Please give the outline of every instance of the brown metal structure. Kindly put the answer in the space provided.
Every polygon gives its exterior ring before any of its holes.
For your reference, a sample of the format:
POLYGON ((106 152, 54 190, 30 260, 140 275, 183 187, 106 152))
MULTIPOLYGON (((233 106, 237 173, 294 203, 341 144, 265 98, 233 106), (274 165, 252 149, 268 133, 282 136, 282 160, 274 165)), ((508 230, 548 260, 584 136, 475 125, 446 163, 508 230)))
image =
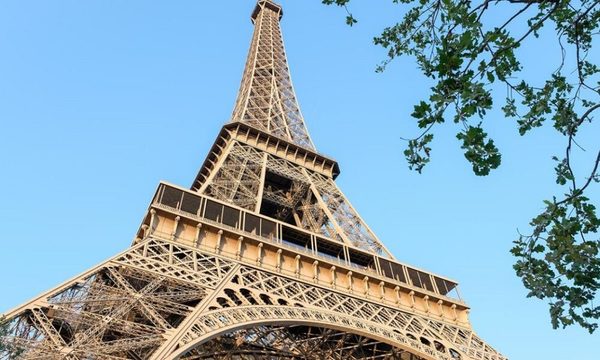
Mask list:
POLYGON ((9 332, 1 339, 6 348, 0 358, 55 359, 304 359, 501 360, 506 359, 474 334, 468 319, 469 308, 457 295, 457 282, 398 262, 364 222, 334 182, 339 170, 337 162, 316 152, 305 125, 293 90, 280 29, 281 7, 270 1, 260 0, 251 16, 255 29, 232 120, 223 127, 190 190, 166 183, 160 183, 131 247, 125 251, 6 314, 9 332))

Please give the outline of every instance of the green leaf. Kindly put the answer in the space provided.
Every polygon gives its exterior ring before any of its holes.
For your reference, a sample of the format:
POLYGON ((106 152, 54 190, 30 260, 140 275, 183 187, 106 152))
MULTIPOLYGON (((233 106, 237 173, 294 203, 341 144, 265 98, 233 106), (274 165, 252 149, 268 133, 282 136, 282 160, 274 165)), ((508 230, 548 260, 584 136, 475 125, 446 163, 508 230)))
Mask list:
POLYGON ((350 26, 352 26, 357 23, 357 20, 351 15, 347 15, 346 18, 346 24, 350 26))
POLYGON ((484 176, 489 174, 490 170, 495 169, 501 164, 501 154, 494 144, 493 140, 487 138, 487 135, 480 126, 468 126, 467 130, 461 132, 456 135, 457 139, 461 140, 462 144, 461 148, 465 150, 464 156, 472 165, 473 172, 479 176, 484 176))

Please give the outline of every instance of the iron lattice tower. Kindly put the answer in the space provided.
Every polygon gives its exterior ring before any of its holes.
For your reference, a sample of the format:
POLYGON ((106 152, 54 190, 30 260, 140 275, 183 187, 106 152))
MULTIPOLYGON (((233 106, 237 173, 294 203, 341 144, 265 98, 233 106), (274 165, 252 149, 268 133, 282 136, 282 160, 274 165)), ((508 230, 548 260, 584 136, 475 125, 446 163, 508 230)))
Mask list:
POLYGON ((501 360, 505 358, 474 334, 468 321, 468 306, 456 296, 457 282, 398 262, 363 221, 333 181, 339 173, 337 162, 317 153, 307 131, 293 90, 280 29, 281 7, 272 2, 260 0, 251 16, 255 29, 238 97, 230 122, 223 127, 190 190, 161 181, 130 248, 6 314, 9 331, 1 338, 5 348, 0 357, 30 359, 377 359, 501 360))

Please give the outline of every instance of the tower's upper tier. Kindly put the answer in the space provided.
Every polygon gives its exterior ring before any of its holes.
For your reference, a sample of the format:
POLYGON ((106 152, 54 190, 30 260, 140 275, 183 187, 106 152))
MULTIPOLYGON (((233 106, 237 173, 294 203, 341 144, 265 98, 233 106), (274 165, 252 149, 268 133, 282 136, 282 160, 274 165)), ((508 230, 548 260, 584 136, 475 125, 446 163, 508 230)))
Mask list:
POLYGON ((256 5, 251 15, 251 19, 253 24, 254 24, 257 18, 259 13, 261 12, 263 8, 266 8, 272 11, 273 11, 279 15, 279 19, 281 19, 283 15, 283 11, 281 6, 269 0, 259 0, 256 5))
POLYGON ((279 22, 283 12, 280 6, 268 0, 260 0, 253 12, 251 18, 255 27, 253 36, 231 122, 242 122, 273 135, 314 151, 314 146, 310 138, 297 102, 290 75, 279 22))

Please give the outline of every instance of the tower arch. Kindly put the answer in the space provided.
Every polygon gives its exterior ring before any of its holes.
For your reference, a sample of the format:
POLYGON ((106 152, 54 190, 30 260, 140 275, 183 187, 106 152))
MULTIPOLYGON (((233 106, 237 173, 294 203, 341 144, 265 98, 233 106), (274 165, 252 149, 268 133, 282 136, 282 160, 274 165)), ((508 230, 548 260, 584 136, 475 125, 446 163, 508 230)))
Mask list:
MULTIPOLYGON (((201 314, 194 322, 194 324, 181 340, 180 345, 169 357, 169 359, 193 359, 201 357, 190 357, 199 349, 206 353, 205 344, 223 337, 231 339, 233 334, 238 334, 238 341, 244 340, 244 336, 251 337, 266 331, 278 335, 279 346, 285 345, 285 341, 293 337, 291 329, 298 328, 321 329, 321 333, 313 332, 315 342, 319 344, 328 344, 328 337, 335 337, 339 334, 349 334, 372 342, 371 346, 376 344, 386 344, 377 349, 373 348, 373 351, 388 351, 388 355, 406 353, 414 355, 414 360, 450 360, 466 358, 450 344, 442 344, 439 339, 427 339, 421 335, 402 332, 383 325, 337 312, 316 308, 301 308, 289 306, 239 306, 225 308, 201 314), (285 338, 286 333, 290 333, 289 337, 285 338)), ((345 342, 344 347, 353 346, 352 342, 345 342)), ((320 350, 333 351, 329 348, 320 350)), ((243 341, 238 345, 244 345, 243 341)))

